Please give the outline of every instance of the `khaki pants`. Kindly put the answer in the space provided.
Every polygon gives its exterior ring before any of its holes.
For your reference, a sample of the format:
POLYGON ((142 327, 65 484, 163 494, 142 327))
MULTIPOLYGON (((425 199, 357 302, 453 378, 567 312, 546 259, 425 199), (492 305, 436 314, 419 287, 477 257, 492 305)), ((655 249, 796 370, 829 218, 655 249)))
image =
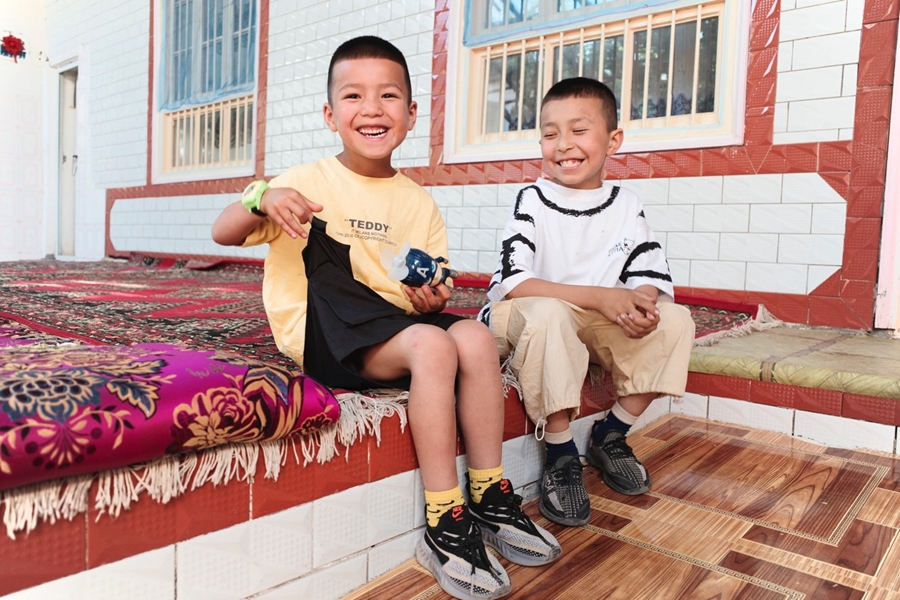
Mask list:
POLYGON ((629 339, 614 322, 610 322, 598 312, 585 310, 559 299, 543 297, 527 297, 493 303, 491 309, 491 326, 502 359, 512 355, 509 366, 521 386, 526 413, 535 422, 561 410, 568 409, 572 419, 578 415, 581 402, 581 391, 590 361, 599 364, 611 373, 619 397, 652 392, 679 397, 684 396, 689 361, 694 335, 694 324, 687 308, 670 302, 659 302, 660 320, 658 328, 642 339, 629 339))

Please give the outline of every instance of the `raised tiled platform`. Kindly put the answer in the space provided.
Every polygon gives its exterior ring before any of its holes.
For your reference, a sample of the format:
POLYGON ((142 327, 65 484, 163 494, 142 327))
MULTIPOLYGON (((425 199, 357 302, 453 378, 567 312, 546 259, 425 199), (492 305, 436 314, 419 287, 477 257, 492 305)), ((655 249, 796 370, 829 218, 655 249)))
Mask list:
MULTIPOLYGON (((146 497, 117 519, 98 517, 93 511, 71 522, 43 523, 30 535, 0 540, 0 555, 8 558, 0 568, 0 595, 30 586, 39 586, 11 596, 11 600, 34 600, 52 597, 55 592, 79 590, 72 598, 116 599, 123 589, 136 598, 150 597, 136 592, 151 582, 155 598, 277 598, 298 597, 337 598, 409 558, 422 525, 421 486, 410 436, 401 430, 396 416, 383 421, 380 444, 372 437, 350 447, 349 462, 340 457, 325 465, 298 466, 289 458, 277 482, 265 479, 260 471, 252 484, 236 481, 219 488, 207 485, 163 506, 146 497), (282 520, 291 526, 290 552, 300 561, 289 565, 270 552, 254 555, 251 546, 287 543, 277 532, 282 520), (349 535, 343 522, 380 523, 365 535, 349 535), (268 556, 278 564, 260 564, 260 556, 268 556), (111 580, 122 584, 113 591, 111 580)), ((671 412, 783 433, 842 448, 866 448, 892 453, 897 449, 897 427, 900 423, 900 394, 896 394, 900 371, 900 341, 840 330, 782 327, 694 349, 686 399, 679 401, 663 398, 654 402, 639 422, 638 427, 671 412)), ((540 445, 515 394, 507 398, 503 458, 506 472, 520 492, 533 497, 539 475, 540 445)), ((585 442, 593 415, 608 408, 613 400, 607 379, 584 387, 582 418, 573 425, 578 442, 585 442)), ((461 455, 458 464, 463 473, 466 459, 461 455)))
POLYGON ((687 391, 701 394, 748 401, 755 403, 842 417, 895 426, 900 424, 900 340, 857 331, 784 326, 750 334, 743 337, 722 339, 715 345, 693 349, 687 391))

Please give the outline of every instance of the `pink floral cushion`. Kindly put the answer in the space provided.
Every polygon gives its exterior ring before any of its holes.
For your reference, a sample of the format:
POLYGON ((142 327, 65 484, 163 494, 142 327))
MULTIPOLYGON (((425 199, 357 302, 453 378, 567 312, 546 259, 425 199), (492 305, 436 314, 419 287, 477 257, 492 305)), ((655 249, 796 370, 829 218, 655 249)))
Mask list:
POLYGON ((142 344, 131 346, 71 346, 45 347, 12 343, 0 346, 0 490, 54 478, 96 472, 155 459, 165 455, 205 449, 236 442, 259 442, 317 430, 339 419, 340 408, 332 393, 324 386, 300 373, 231 355, 166 344, 142 344))

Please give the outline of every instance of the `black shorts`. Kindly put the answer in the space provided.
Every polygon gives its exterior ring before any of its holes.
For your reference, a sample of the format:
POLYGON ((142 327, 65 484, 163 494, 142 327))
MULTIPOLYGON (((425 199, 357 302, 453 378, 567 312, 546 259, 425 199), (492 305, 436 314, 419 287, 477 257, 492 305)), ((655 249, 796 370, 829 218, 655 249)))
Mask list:
POLYGON ((419 315, 409 315, 354 278, 349 258, 349 247, 327 236, 325 221, 314 218, 311 224, 307 245, 303 252, 308 282, 308 290, 304 358, 304 372, 327 386, 354 390, 382 387, 409 389, 410 377, 405 377, 391 381, 373 381, 359 376, 361 354, 365 349, 389 339, 406 328, 416 324, 430 324, 446 330, 464 317, 447 313, 431 313, 419 315))

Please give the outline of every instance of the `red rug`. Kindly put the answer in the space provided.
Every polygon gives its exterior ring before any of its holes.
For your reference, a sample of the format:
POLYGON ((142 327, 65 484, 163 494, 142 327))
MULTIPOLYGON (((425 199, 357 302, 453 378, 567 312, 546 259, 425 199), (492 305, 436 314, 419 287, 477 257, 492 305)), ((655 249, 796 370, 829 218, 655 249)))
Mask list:
MULTIPOLYGON (((293 367, 293 362, 278 352, 272 340, 261 299, 262 267, 257 264, 232 262, 206 263, 148 259, 142 261, 62 262, 53 260, 0 263, 0 318, 22 324, 38 333, 103 345, 129 345, 139 343, 182 343, 198 349, 227 351, 258 360, 293 367)), ((688 297, 676 299, 690 308, 697 327, 697 338, 737 328, 752 321, 757 317, 756 306, 688 297)), ((448 311, 469 316, 477 314, 485 299, 487 277, 459 277, 448 311)))

